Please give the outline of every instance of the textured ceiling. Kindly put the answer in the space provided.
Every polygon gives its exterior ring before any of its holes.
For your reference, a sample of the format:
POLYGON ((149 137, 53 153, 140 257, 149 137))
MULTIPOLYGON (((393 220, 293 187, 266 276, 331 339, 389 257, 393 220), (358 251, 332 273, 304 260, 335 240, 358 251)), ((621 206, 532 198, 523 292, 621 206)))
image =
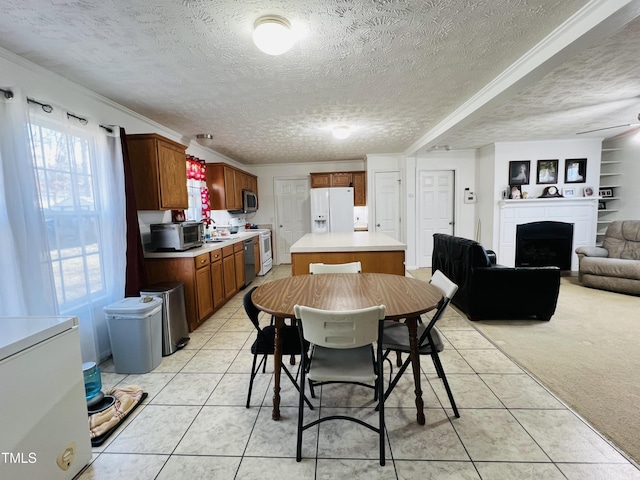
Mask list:
MULTIPOLYGON (((182 0, 116 0, 97 2, 90 0, 3 0, 3 13, 0 17, 0 46, 84 86, 192 139, 198 133, 212 133, 216 144, 211 148, 243 164, 321 161, 363 158, 366 153, 404 152, 434 126, 534 46, 589 1, 585 0, 273 0, 182 0), (262 14, 279 14, 288 18, 301 37, 293 49, 278 58, 266 55, 256 49, 251 40, 252 24, 262 14), (347 140, 334 140, 330 133, 332 125, 352 124, 356 132, 347 140)), ((570 102, 576 79, 584 79, 579 88, 590 87, 589 81, 610 80, 606 62, 615 62, 615 41, 549 74, 541 83, 519 94, 519 102, 500 106, 483 121, 470 124, 465 135, 455 132, 441 138, 457 148, 483 145, 497 140, 528 139, 527 128, 533 124, 548 136, 563 133, 548 121, 567 109, 580 127, 586 126, 579 116, 584 101, 570 102)), ((637 97, 638 59, 629 57, 623 67, 634 74, 634 82, 626 91, 637 97)), ((605 90, 586 99, 591 104, 620 100, 620 95, 605 90)), ((624 33, 616 41, 633 43, 637 54, 638 25, 630 33, 632 41, 624 33)))
POLYGON ((640 50, 640 17, 597 46, 590 48, 553 70, 533 85, 526 88, 507 102, 461 128, 449 132, 437 139, 437 143, 460 147, 475 148, 499 141, 515 141, 615 136, 631 130, 628 126, 613 129, 608 127, 625 124, 640 125, 638 116, 640 112, 640 64, 638 57, 640 50), (607 128, 607 129, 577 136, 578 132, 607 128))

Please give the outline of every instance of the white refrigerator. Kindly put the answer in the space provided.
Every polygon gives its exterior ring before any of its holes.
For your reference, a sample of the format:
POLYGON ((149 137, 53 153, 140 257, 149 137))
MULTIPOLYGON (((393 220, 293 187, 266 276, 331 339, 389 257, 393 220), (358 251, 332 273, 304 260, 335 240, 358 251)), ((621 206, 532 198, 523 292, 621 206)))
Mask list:
POLYGON ((347 232, 354 232, 354 196, 353 187, 339 187, 335 188, 311 188, 311 229, 312 233, 347 232))

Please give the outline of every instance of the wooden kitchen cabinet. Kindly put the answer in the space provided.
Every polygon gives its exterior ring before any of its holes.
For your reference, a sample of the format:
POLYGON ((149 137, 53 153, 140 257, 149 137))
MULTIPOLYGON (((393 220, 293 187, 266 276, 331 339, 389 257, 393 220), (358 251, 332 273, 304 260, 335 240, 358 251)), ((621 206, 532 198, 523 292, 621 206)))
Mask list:
MULTIPOLYGON (((149 285, 169 281, 184 283, 185 303, 189 331, 192 332, 230 299, 243 287, 245 282, 244 261, 244 245, 242 241, 237 242, 193 257, 146 258, 145 263, 148 277, 149 285)), ((256 272, 260 270, 259 257, 259 236, 255 236, 253 246, 257 261, 256 272)))
POLYGON ((232 245, 222 248, 222 266, 224 282, 224 294, 225 300, 228 300, 234 296, 237 291, 236 274, 235 260, 234 253, 234 249, 232 245))
POLYGON ((146 258, 145 263, 150 286, 160 282, 176 281, 184 284, 185 303, 189 332, 193 331, 213 312, 211 286, 211 278, 209 273, 209 261, 201 255, 197 257, 163 258, 146 258))
POLYGON ((311 188, 325 188, 331 186, 331 173, 310 173, 311 181, 311 188))
POLYGON ((351 172, 335 172, 331 174, 331 187, 347 187, 351 186, 352 180, 352 176, 351 172))
POLYGON ((311 181, 311 188, 342 187, 348 187, 350 186, 354 188, 354 206, 366 206, 366 171, 355 171, 351 172, 332 172, 310 173, 311 181))
POLYGON ((366 206, 366 170, 361 172, 352 172, 352 180, 354 191, 354 206, 366 206))
POLYGON ((216 250, 211 252, 210 253, 211 288, 213 299, 214 312, 216 310, 226 302, 224 290, 224 280, 222 260, 222 250, 216 250))
POLYGON ((188 209, 188 203, 185 146, 156 134, 137 134, 126 136, 127 145, 133 177, 133 181, 137 207, 138 210, 159 210, 188 209))
POLYGON ((252 190, 257 196, 257 177, 241 170, 235 168, 223 163, 215 163, 211 164, 206 164, 207 172, 207 184, 209 192, 210 206, 211 210, 238 210, 242 209, 242 190, 252 190))
POLYGON ((196 292, 199 322, 200 322, 209 317, 214 312, 214 306, 212 290, 212 279, 211 274, 209 254, 207 253, 195 257, 195 262, 196 270, 195 274, 196 292))

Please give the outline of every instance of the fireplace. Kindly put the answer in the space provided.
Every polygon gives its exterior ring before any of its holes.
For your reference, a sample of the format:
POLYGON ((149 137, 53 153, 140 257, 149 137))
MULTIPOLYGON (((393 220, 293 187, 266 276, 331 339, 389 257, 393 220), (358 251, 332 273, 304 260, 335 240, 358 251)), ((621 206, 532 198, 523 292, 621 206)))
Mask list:
POLYGON ((516 245, 515 266, 556 266, 563 270, 571 270, 573 237, 574 224, 570 223, 551 221, 542 221, 517 225, 516 232, 516 245))

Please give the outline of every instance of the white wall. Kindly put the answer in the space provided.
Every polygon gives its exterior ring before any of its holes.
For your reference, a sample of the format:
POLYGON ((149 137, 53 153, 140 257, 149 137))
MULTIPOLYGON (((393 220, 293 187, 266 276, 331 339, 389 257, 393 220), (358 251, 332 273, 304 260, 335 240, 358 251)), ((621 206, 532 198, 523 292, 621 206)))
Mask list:
MULTIPOLYGON (((480 218, 493 217, 493 232, 491 245, 483 242, 483 247, 496 250, 497 246, 499 224, 497 220, 499 217, 498 202, 502 197, 502 192, 509 186, 509 162, 516 160, 530 160, 531 164, 530 175, 530 184, 522 186, 523 192, 527 192, 530 198, 536 198, 540 196, 547 185, 540 185, 536 183, 537 177, 537 160, 558 159, 558 181, 555 185, 561 190, 566 187, 575 187, 577 196, 583 196, 583 190, 585 186, 599 186, 601 151, 601 139, 588 139, 526 142, 503 142, 495 144, 494 170, 493 205, 482 205, 482 210, 479 214, 480 218), (565 160, 574 158, 587 158, 586 182, 577 184, 565 184, 564 179, 565 160)), ((483 168, 490 168, 489 159, 482 156, 483 168)))
POLYGON ((454 172, 455 197, 454 202, 454 235, 469 238, 474 238, 475 226, 475 204, 464 204, 463 199, 464 188, 469 188, 471 192, 476 192, 475 173, 475 167, 476 155, 475 150, 459 150, 443 151, 442 150, 417 155, 407 159, 406 166, 405 182, 406 194, 406 222, 405 220, 407 251, 406 265, 408 269, 416 268, 417 262, 418 231, 415 219, 417 218, 417 186, 418 172, 424 170, 448 170, 454 172))
MULTIPOLYGON (((127 134, 146 133, 157 133, 187 146, 187 153, 210 162, 224 162, 243 168, 240 164, 226 157, 201 146, 190 138, 182 135, 79 85, 0 48, 0 72, 2 72, 0 88, 20 89, 22 95, 46 103, 56 104, 75 114, 101 125, 116 125, 125 128, 127 134)), ((199 132, 193 132, 193 138, 199 132)))
POLYGON ((258 224, 274 224, 274 216, 276 210, 274 188, 276 178, 297 178, 308 177, 311 172, 360 171, 365 170, 365 165, 364 160, 350 160, 352 161, 288 164, 280 164, 253 166, 243 166, 242 168, 258 177, 259 208, 253 217, 246 215, 247 221, 258 224))
MULTIPOLYGON (((314 163, 262 165, 258 166, 246 166, 242 168, 258 177, 258 194, 259 208, 255 214, 246 215, 246 220, 251 223, 265 225, 271 225, 274 234, 273 243, 277 243, 275 237, 276 232, 275 217, 276 213, 275 192, 275 179, 309 178, 309 173, 316 172, 359 171, 365 170, 365 160, 351 160, 347 161, 314 163)), ((273 247, 274 264, 279 264, 280 260, 277 256, 277 249, 273 247)), ((309 226, 311 222, 311 213, 309 213, 309 226)))
POLYGON ((480 233, 478 237, 473 238, 489 249, 494 243, 493 232, 494 224, 497 220, 494 216, 494 207, 499 199, 495 198, 496 169, 495 166, 495 145, 492 144, 479 150, 477 155, 476 182, 477 204, 476 202, 477 221, 480 226, 480 233))

